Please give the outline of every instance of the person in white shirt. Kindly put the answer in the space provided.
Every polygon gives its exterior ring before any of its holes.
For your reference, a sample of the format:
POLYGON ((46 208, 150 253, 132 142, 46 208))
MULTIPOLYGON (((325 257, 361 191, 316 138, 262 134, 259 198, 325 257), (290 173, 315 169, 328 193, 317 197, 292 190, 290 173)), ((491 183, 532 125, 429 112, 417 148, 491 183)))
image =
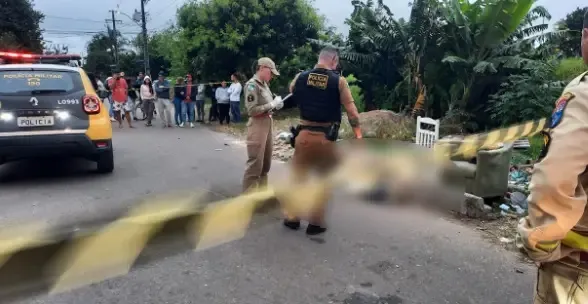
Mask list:
POLYGON ((147 117, 146 126, 152 126, 151 120, 152 122, 155 106, 156 95, 155 93, 151 79, 149 76, 144 76, 143 83, 140 88, 140 95, 143 105, 143 109, 147 117))
POLYGON ((221 87, 217 88, 215 92, 215 96, 217 100, 218 109, 219 113, 219 119, 221 126, 226 119, 227 126, 230 122, 230 117, 229 113, 230 109, 230 97, 227 86, 225 81, 221 82, 221 87))
POLYGON ((238 78, 237 73, 231 74, 232 83, 228 89, 228 92, 230 96, 230 110, 233 122, 240 122, 241 118, 240 111, 240 98, 242 90, 242 86, 239 82, 238 78))

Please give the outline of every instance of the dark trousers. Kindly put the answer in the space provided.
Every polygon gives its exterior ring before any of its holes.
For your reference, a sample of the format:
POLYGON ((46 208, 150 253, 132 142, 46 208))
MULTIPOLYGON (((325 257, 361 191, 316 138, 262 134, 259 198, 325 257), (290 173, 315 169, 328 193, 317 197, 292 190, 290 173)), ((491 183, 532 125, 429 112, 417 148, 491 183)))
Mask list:
POLYGON ((148 100, 143 100, 143 108, 145 112, 147 121, 147 124, 151 124, 152 120, 153 120, 155 107, 154 100, 152 99, 148 100))
POLYGON ((205 103, 205 100, 196 100, 195 105, 196 103, 197 121, 202 122, 204 121, 205 115, 204 107, 205 103))
POLYGON ((211 107, 209 111, 209 119, 208 117, 209 122, 212 121, 216 121, 214 120, 218 119, 219 114, 218 111, 217 101, 213 100, 212 99, 211 106, 211 107))
POLYGON ((219 102, 218 106, 219 114, 219 120, 221 124, 226 120, 227 124, 229 124, 230 120, 230 114, 229 116, 230 108, 230 104, 220 104, 219 102))

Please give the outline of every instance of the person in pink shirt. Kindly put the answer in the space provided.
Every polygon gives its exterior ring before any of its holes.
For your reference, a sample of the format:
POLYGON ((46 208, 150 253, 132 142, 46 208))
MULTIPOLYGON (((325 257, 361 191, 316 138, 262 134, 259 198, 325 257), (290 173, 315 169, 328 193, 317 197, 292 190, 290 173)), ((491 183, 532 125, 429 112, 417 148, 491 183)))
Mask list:
POLYGON ((129 115, 125 115, 129 128, 133 128, 131 122, 131 118, 132 104, 128 102, 128 86, 126 80, 122 77, 120 73, 116 73, 114 77, 109 80, 108 85, 112 92, 113 106, 113 110, 115 118, 119 124, 119 128, 123 127, 121 116, 121 111, 125 111, 123 112, 129 115))

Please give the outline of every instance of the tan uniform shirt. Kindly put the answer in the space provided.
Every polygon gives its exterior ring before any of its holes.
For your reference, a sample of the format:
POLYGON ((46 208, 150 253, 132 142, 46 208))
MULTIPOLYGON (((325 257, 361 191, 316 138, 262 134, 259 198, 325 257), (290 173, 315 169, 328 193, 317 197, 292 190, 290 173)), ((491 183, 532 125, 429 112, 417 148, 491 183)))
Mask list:
POLYGON ((588 213, 585 212, 587 203, 588 175, 586 171, 588 164, 588 78, 585 72, 570 83, 556 103, 552 116, 550 129, 546 130, 547 152, 542 160, 535 165, 530 185, 529 208, 529 215, 519 222, 518 230, 519 236, 518 240, 527 252, 530 258, 538 262, 560 261, 573 266, 588 267, 584 264, 580 265, 580 251, 588 251, 588 213))
MULTIPOLYGON (((347 113, 349 119, 359 119, 359 114, 354 102, 352 94, 349 87, 348 83, 345 78, 341 76, 339 79, 339 84, 340 102, 344 107, 347 113)), ((294 78, 290 84, 289 88, 291 93, 293 93, 295 84, 300 74, 299 72, 294 78)), ((331 123, 318 123, 301 120, 301 123, 305 125, 328 125, 331 123)), ((315 68, 327 68, 324 66, 320 65, 316 65, 315 68)))
POLYGON ((269 113, 272 108, 271 102, 273 101, 273 95, 267 83, 262 81, 255 74, 250 80, 246 82, 244 89, 245 89, 245 95, 246 109, 249 117, 254 117, 265 113, 269 113))

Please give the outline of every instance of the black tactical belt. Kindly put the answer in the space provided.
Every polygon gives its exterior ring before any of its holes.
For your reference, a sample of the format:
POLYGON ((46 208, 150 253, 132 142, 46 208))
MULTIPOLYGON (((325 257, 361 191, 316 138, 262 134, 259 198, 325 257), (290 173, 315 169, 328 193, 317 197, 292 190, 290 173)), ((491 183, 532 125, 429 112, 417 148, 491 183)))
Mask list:
POLYGON ((298 126, 300 130, 307 130, 317 132, 328 132, 329 128, 328 126, 314 126, 304 125, 300 125, 298 126))
POLYGON ((333 123, 329 126, 318 126, 300 125, 298 126, 299 130, 306 130, 318 132, 323 132, 328 140, 332 141, 336 141, 338 137, 340 125, 339 123, 333 123))

